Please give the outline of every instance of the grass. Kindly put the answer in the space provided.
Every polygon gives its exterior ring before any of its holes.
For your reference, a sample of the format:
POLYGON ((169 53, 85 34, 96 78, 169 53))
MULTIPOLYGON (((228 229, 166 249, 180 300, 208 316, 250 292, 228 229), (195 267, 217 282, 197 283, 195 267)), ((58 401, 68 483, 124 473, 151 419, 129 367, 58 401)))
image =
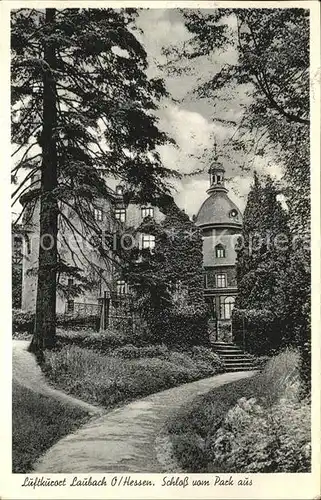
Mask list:
POLYGON ((85 401, 110 408, 122 403, 182 384, 213 375, 222 370, 221 361, 212 353, 208 352, 208 359, 199 349, 189 354, 181 352, 173 352, 165 348, 154 349, 155 355, 151 356, 150 348, 146 353, 146 348, 141 348, 141 353, 145 357, 138 357, 136 348, 115 351, 108 354, 102 354, 91 349, 68 345, 55 350, 46 352, 42 368, 46 375, 55 386, 85 401))
POLYGON ((37 394, 15 383, 13 384, 12 403, 12 469, 13 473, 24 473, 31 472, 34 464, 41 455, 61 438, 73 431, 86 421, 89 417, 88 413, 81 409, 67 406, 62 403, 45 396, 37 394))
POLYGON ((268 362, 263 372, 252 377, 222 386, 195 400, 189 407, 183 408, 173 421, 168 422, 166 431, 171 441, 175 457, 181 468, 189 473, 228 472, 301 472, 309 470, 309 402, 300 400, 300 386, 298 376, 299 354, 292 350, 286 350, 268 362))

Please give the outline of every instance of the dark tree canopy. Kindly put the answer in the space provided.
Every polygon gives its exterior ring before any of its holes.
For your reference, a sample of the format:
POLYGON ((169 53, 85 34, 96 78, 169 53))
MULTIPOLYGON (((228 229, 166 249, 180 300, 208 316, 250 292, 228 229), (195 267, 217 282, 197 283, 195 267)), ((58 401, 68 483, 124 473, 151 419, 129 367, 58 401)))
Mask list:
MULTIPOLYGON (((136 11, 132 9, 20 9, 12 12, 11 24, 12 74, 12 141, 15 146, 12 179, 16 183, 21 170, 27 173, 14 193, 14 202, 22 195, 27 196, 24 211, 36 199, 40 204, 40 237, 45 234, 54 240, 52 251, 45 251, 39 246, 39 255, 36 330, 42 338, 48 330, 47 343, 53 343, 57 273, 72 274, 79 278, 79 271, 57 254, 57 242, 62 228, 77 231, 70 218, 66 216, 66 208, 72 211, 82 223, 81 237, 88 239, 90 235, 100 236, 100 229, 93 215, 93 202, 108 195, 103 174, 115 176, 127 186, 126 201, 149 201, 157 205, 168 192, 167 177, 173 173, 164 168, 155 147, 170 140, 159 128, 154 114, 158 101, 167 94, 162 80, 146 78, 147 54, 134 35, 136 11), (39 172, 41 182, 27 183, 39 172)), ((104 252, 99 244, 97 250, 106 259, 110 259, 110 252, 104 252)))

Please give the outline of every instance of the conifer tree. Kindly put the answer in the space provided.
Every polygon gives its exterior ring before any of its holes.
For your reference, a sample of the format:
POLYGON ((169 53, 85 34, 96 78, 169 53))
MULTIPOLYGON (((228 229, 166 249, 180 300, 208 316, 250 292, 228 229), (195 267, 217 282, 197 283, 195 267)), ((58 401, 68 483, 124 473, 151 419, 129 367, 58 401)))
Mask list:
POLYGON ((266 323, 263 328, 263 322, 257 333, 260 338, 253 338, 252 343, 258 342, 263 345, 258 349, 268 348, 266 349, 278 348, 285 340, 286 336, 288 319, 286 313, 287 294, 286 285, 288 279, 287 272, 291 249, 291 237, 288 222, 288 217, 277 198, 277 190, 271 178, 267 178, 263 184, 255 174, 254 184, 249 194, 248 201, 244 214, 243 222, 242 237, 237 253, 237 276, 239 293, 236 302, 236 315, 238 308, 255 323, 259 321, 258 316, 265 318, 266 323))
MULTIPOLYGON (((147 54, 134 35, 135 10, 131 9, 21 9, 12 11, 11 26, 12 72, 12 141, 15 146, 12 179, 16 183, 22 171, 27 173, 14 193, 15 201, 22 196, 27 197, 26 208, 33 202, 40 204, 40 236, 38 278, 35 328, 31 349, 38 350, 55 345, 55 321, 57 273, 79 274, 79 269, 71 266, 58 255, 57 241, 62 222, 72 231, 76 230, 63 209, 67 207, 81 220, 84 239, 93 233, 100 237, 100 230, 94 218, 92 204, 107 193, 102 172, 115 176, 128 186, 126 200, 158 202, 167 191, 166 180, 170 172, 163 167, 155 147, 167 141, 167 136, 158 129, 157 120, 153 114, 159 100, 166 92, 162 80, 146 78, 147 54), (27 183, 36 173, 40 173, 41 183, 27 183)), ((97 250, 107 259, 111 257, 109 252, 104 252, 99 244, 97 250)))

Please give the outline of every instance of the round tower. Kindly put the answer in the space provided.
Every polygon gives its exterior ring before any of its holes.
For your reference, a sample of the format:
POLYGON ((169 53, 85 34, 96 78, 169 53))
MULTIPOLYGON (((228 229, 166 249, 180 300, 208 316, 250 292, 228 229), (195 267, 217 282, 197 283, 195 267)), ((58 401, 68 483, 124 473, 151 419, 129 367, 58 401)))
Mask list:
POLYGON ((239 209, 230 199, 228 195, 228 190, 225 185, 225 170, 222 164, 216 158, 209 170, 210 186, 207 192, 209 196, 203 203, 196 217, 195 223, 201 230, 203 241, 203 259, 205 296, 210 310, 211 319, 210 324, 211 336, 212 340, 232 341, 231 324, 231 316, 237 292, 236 273, 236 254, 235 247, 242 228, 242 215, 239 209))

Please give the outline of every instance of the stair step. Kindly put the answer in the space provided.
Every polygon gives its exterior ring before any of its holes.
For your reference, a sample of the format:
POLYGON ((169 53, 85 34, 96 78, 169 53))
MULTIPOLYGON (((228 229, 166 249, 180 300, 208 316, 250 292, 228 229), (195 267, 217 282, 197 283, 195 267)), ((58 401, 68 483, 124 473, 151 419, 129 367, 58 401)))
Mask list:
POLYGON ((246 371, 252 371, 256 370, 256 368, 252 366, 250 367, 243 367, 240 366, 236 367, 227 367, 229 368, 225 371, 231 372, 246 371))

